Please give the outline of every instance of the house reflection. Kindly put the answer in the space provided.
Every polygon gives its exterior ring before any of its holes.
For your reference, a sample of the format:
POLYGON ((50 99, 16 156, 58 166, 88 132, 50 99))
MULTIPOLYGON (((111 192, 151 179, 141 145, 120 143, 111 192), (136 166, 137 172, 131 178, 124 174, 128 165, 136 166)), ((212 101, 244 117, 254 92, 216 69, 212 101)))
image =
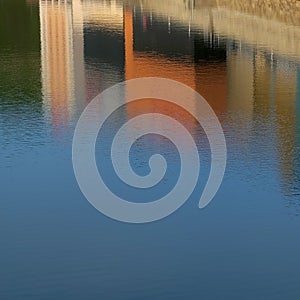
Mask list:
POLYGON ((57 130, 71 118, 76 107, 83 107, 82 101, 76 101, 79 99, 84 99, 84 83, 85 79, 84 75, 83 40, 83 24, 81 2, 80 0, 68 1, 40 1, 39 5, 40 9, 41 54, 42 76, 44 100, 46 106, 50 107, 52 122, 55 129, 57 130))
MULTIPOLYGON (((258 118, 274 122, 275 138, 269 137, 280 163, 279 167, 285 192, 289 193, 290 181, 299 180, 299 159, 296 155, 299 151, 299 94, 299 68, 295 67, 300 61, 300 30, 296 19, 291 20, 283 14, 273 13, 271 19, 267 19, 264 10, 252 10, 243 0, 239 5, 232 1, 203 1, 191 0, 187 1, 175 0, 158 1, 154 0, 126 1, 95 1, 91 0, 55 1, 40 0, 42 76, 45 105, 50 107, 54 127, 58 128, 71 118, 73 114, 80 113, 88 101, 107 87, 115 83, 134 78, 149 76, 156 76, 170 78, 186 84, 203 95, 222 120, 226 114, 241 116, 236 124, 244 134, 251 134, 246 127, 261 134, 257 137, 265 140, 264 131, 256 127, 258 118)), ((158 106, 150 98, 141 105, 128 108, 123 118, 128 119, 140 111, 153 109, 160 110, 167 109, 162 102, 158 106)), ((188 123, 192 131, 198 126, 192 118, 188 123)))
MULTIPOLYGON (((148 12, 143 12, 142 8, 135 7, 134 13, 129 7, 124 10, 125 61, 125 76, 126 80, 134 78, 151 77, 157 76, 176 80, 185 84, 197 91, 206 98, 216 112, 224 112, 226 108, 226 45, 216 48, 208 46, 201 35, 192 33, 181 27, 170 27, 170 21, 166 17, 165 22, 155 15, 148 12), (210 54, 210 58, 205 56, 202 50, 210 54), (213 52, 220 54, 214 57, 213 52)), ((176 115, 177 108, 161 101, 158 106, 156 101, 150 99, 144 100, 142 104, 137 104, 133 107, 129 106, 127 110, 129 116, 148 111, 153 111, 157 112, 162 111, 173 116, 176 115)), ((177 112, 177 118, 183 123, 192 131, 199 131, 197 122, 190 116, 186 115, 179 117, 177 112)), ((195 101, 194 108, 194 112, 197 116, 197 104, 195 101)), ((184 107, 185 100, 183 96, 181 105, 184 107)))

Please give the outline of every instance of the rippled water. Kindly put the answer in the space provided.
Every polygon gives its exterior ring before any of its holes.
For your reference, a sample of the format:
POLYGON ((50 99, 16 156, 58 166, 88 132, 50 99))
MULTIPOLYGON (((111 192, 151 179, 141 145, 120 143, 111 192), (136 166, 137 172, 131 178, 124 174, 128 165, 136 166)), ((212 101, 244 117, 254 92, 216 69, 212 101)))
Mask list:
MULTIPOLYGON (((300 218, 300 41, 299 6, 279 12, 276 7, 249 6, 245 0, 238 3, 231 1, 172 1, 103 1, 99 0, 45 1, 0 0, 0 174, 1 178, 0 201, 0 235, 1 239, 0 262, 0 299, 9 299, 189 299, 300 299, 300 218), (224 129, 228 150, 227 168, 223 183, 213 202, 205 209, 199 210, 197 206, 209 169, 210 159, 208 142, 201 128, 192 118, 156 100, 147 99, 136 105, 125 106, 111 117, 104 131, 104 142, 96 144, 97 165, 103 164, 111 136, 124 122, 146 110, 162 111, 177 118, 192 132, 199 148, 202 166, 199 185, 183 207, 162 221, 141 225, 132 225, 113 221, 95 210, 83 196, 74 177, 71 157, 73 132, 80 113, 95 96, 106 88, 121 81, 144 76, 158 76, 178 80, 197 90, 210 104, 217 114, 224 129)), ((149 136, 133 144, 131 161, 135 171, 142 176, 149 172, 147 161, 151 155, 158 152, 167 158, 170 170, 161 190, 146 194, 126 194, 130 201, 152 201, 176 183, 179 169, 178 153, 172 144, 156 136, 149 136)), ((106 180, 117 193, 126 192, 126 188, 119 187, 114 174, 108 171, 106 180)))

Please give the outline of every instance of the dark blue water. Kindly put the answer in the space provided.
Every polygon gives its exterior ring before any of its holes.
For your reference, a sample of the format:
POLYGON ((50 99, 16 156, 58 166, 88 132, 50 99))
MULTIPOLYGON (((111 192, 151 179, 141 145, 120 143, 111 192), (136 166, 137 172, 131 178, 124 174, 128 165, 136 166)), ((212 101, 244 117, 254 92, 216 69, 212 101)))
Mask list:
MULTIPOLYGON (((140 1, 75 1, 68 3, 53 1, 13 1, 1 0, 0 5, 0 186, 0 299, 243 299, 299 299, 300 295, 300 157, 300 54, 298 48, 300 28, 298 24, 285 24, 283 19, 270 21, 262 14, 258 16, 229 8, 192 4, 188 1, 140 1), (75 179, 72 163, 72 138, 79 115, 94 96, 115 83, 142 76, 160 76, 178 80, 194 88, 205 97, 215 111, 224 129, 228 150, 227 168, 222 185, 214 199, 205 209, 198 209, 199 196, 207 179, 210 164, 209 145, 200 126, 183 115, 178 117, 192 133, 197 143, 202 163, 198 186, 186 204, 167 218, 153 223, 136 225, 115 221, 98 212, 83 196, 75 179), (288 28, 290 35, 284 34, 280 28, 288 28)), ((154 153, 162 153, 168 161, 170 169, 164 185, 158 191, 145 195, 144 202, 157 197, 175 183, 180 162, 174 145, 156 136, 148 136, 134 144, 131 155, 132 168, 141 176, 149 172, 148 159, 154 153)), ((107 124, 103 139, 97 143, 96 152, 99 166, 105 157, 101 150, 109 145, 110 136, 124 121, 152 106, 151 102, 140 106, 123 108, 107 124)), ((107 183, 134 202, 140 201, 140 194, 131 194, 117 185, 113 172, 107 169, 107 183)), ((162 103, 155 106, 155 110, 169 111, 162 103)))

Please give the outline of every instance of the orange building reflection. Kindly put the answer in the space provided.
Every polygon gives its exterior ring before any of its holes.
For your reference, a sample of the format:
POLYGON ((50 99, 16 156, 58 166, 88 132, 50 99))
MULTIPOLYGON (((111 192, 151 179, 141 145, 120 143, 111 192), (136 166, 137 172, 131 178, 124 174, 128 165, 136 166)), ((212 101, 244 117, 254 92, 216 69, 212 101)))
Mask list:
MULTIPOLYGON (((132 10, 126 9, 124 12, 124 31, 125 53, 125 80, 136 78, 149 77, 160 77, 172 79, 183 83, 197 91, 207 100, 216 112, 224 112, 226 108, 226 62, 212 65, 208 64, 201 64, 194 61, 192 56, 186 60, 170 58, 164 55, 143 51, 134 51, 134 32, 133 15, 132 10)), ((177 115, 177 118, 193 132, 200 125, 192 118, 187 114, 182 114, 178 116, 177 107, 169 105, 162 101, 158 102, 151 99, 143 99, 142 103, 138 103, 134 106, 129 106, 127 110, 129 119, 133 115, 147 111, 159 112, 163 111, 173 116, 177 115)), ((194 113, 197 114, 197 103, 195 103, 194 109, 194 113)), ((185 99, 183 97, 182 102, 183 108, 185 99)))

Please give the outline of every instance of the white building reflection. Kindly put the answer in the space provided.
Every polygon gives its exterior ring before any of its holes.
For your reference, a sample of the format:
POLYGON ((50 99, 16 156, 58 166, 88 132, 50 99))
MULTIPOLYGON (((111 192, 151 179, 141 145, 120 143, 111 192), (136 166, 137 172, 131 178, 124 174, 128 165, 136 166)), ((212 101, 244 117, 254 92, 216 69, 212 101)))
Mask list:
POLYGON ((63 123, 71 118, 75 105, 80 105, 80 102, 75 103, 77 99, 84 99, 84 88, 85 84, 84 65, 83 28, 83 20, 81 4, 81 0, 67 1, 48 1, 40 0, 39 4, 40 10, 41 53, 42 77, 43 92, 45 104, 50 107, 51 114, 53 125, 58 128, 63 123))
MULTIPOLYGON (((54 127, 58 128, 64 123, 71 119, 73 114, 82 111, 85 106, 87 101, 100 92, 106 85, 103 76, 112 77, 112 80, 120 81, 120 77, 113 74, 107 75, 105 68, 105 61, 102 61, 102 70, 96 67, 93 60, 89 60, 89 51, 99 52, 92 57, 97 60, 98 53, 101 61, 101 51, 94 46, 95 41, 100 40, 97 36, 97 31, 106 30, 111 30, 117 32, 121 35, 123 31, 123 6, 117 5, 117 1, 103 1, 59 0, 39 0, 40 15, 42 81, 44 100, 45 105, 50 108, 51 117, 54 127), (85 33, 85 38, 90 42, 85 56, 84 37, 84 28, 90 33, 85 33)), ((122 55, 122 51, 117 53, 118 57, 122 55)), ((110 69, 110 73, 115 71, 110 69)))

